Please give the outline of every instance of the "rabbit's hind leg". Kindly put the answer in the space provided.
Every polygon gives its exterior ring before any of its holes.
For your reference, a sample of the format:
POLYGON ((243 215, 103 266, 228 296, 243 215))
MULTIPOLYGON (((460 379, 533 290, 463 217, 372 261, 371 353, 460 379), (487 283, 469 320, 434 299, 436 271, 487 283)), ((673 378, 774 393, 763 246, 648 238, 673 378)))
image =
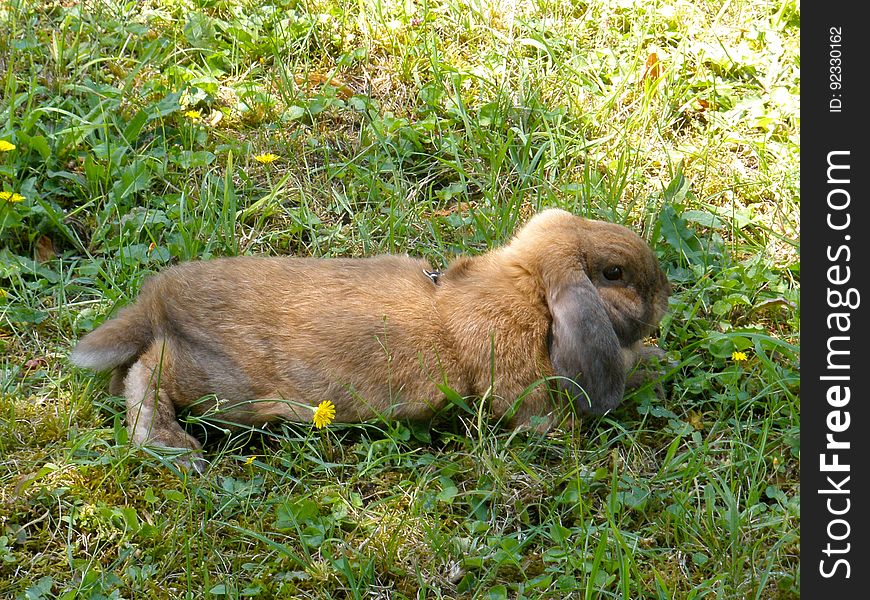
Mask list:
POLYGON ((172 449, 179 449, 188 451, 176 458, 176 463, 185 468, 193 468, 199 472, 203 471, 206 465, 201 456, 201 445, 198 440, 184 431, 176 417, 175 407, 166 389, 160 385, 164 367, 169 363, 169 347, 160 340, 156 340, 127 371, 124 381, 124 394, 126 401, 126 420, 132 443, 136 445, 149 445, 172 449))

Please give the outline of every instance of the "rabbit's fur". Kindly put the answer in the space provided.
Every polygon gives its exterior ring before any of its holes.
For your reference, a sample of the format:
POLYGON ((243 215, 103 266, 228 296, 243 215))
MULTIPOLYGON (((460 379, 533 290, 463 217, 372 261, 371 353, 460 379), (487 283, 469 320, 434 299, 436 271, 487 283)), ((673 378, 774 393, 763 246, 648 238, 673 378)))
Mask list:
POLYGON ((74 364, 96 370, 114 369, 111 390, 126 397, 128 426, 134 443, 198 449, 200 443, 181 429, 174 412, 185 407, 197 414, 217 411, 225 421, 254 427, 277 418, 310 422, 313 406, 326 399, 335 403, 337 422, 354 422, 381 416, 403 419, 426 419, 447 402, 438 387, 445 384, 464 397, 490 396, 490 413, 499 418, 513 410, 512 425, 524 426, 536 415, 551 420, 564 415, 571 402, 582 412, 601 414, 617 406, 623 397, 627 374, 648 356, 661 354, 660 349, 639 342, 654 331, 667 306, 670 286, 646 242, 623 226, 578 217, 553 208, 535 215, 506 246, 476 257, 459 257, 438 277, 424 260, 394 254, 358 259, 237 257, 185 263, 168 269, 146 281, 137 301, 82 339, 69 357, 74 364))

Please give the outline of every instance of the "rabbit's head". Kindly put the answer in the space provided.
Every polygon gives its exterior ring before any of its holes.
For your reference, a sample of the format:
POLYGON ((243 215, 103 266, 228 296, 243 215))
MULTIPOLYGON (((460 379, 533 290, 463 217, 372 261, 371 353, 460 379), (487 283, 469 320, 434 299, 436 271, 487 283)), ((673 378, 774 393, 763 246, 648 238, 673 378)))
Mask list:
POLYGON ((504 250, 506 258, 538 280, 551 317, 548 345, 550 361, 560 388, 568 393, 582 412, 602 414, 616 407, 622 399, 626 376, 623 352, 654 331, 667 307, 670 285, 648 244, 636 234, 621 225, 585 219, 557 209, 542 211, 527 223, 504 250))

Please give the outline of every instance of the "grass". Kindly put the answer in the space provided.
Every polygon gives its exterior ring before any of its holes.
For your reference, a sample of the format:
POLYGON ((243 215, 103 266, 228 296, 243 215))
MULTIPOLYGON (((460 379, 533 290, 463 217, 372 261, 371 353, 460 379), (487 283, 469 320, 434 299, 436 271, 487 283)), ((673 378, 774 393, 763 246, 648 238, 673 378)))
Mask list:
POLYGON ((0 139, 14 144, 0 158, 0 287, 0 598, 795 598, 800 593, 799 382, 799 4, 793 1, 678 2, 597 0, 356 0, 180 0, 44 2, 11 0, 0 7, 0 139), (200 421, 188 425, 207 437, 213 469, 203 478, 178 473, 166 457, 129 447, 118 400, 105 392, 105 378, 71 368, 64 358, 77 338, 134 296, 144 276, 174 261, 247 253, 350 256, 399 251, 424 256, 437 265, 500 244, 535 210, 551 206, 627 224, 649 239, 675 287, 658 339, 677 365, 663 380, 663 394, 640 389, 612 414, 545 437, 505 431, 458 403, 433 423, 371 423, 315 429, 294 424, 230 439, 200 421), (268 152, 279 158, 262 164, 254 158, 268 152))

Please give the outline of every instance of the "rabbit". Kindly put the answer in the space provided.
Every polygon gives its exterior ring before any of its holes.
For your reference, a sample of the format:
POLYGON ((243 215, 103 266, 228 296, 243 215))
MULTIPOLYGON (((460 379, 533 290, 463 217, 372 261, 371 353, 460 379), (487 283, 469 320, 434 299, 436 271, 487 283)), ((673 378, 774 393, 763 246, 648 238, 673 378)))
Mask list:
POLYGON ((426 261, 405 255, 382 255, 366 258, 231 257, 178 264, 145 281, 137 301, 81 339, 69 356, 73 364, 96 371, 113 370, 109 391, 126 399, 126 418, 132 443, 190 450, 195 460, 180 463, 202 470, 201 443, 180 426, 175 411, 219 414, 222 420, 242 426, 260 426, 272 420, 311 421, 313 407, 325 399, 335 403, 335 422, 358 422, 378 417, 414 420, 428 419, 446 404, 444 384, 464 397, 489 397, 489 413, 515 427, 548 428, 575 409, 582 413, 603 414, 620 404, 629 378, 651 357, 664 355, 659 348, 641 342, 655 330, 667 307, 671 287, 648 244, 622 225, 582 218, 557 208, 535 214, 506 245, 478 256, 457 257, 443 273, 436 273, 426 261))

